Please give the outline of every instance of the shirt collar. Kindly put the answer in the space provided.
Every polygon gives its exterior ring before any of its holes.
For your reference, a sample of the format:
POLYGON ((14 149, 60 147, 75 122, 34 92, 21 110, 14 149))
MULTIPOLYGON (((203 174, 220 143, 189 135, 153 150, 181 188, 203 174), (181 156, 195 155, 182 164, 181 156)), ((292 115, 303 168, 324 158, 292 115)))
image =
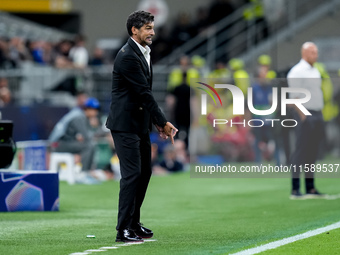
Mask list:
POLYGON ((132 40, 136 43, 140 50, 141 50, 142 54, 150 54, 151 50, 149 46, 145 45, 147 46, 144 47, 131 37, 132 40))
POLYGON ((313 66, 311 66, 306 60, 302 59, 301 58, 300 63, 311 69, 315 67, 313 66))

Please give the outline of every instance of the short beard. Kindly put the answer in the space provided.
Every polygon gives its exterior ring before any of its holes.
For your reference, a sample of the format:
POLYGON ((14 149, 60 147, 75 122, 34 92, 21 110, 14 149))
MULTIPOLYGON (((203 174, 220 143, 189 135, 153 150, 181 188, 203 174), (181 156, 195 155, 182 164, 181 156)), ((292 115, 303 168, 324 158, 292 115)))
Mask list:
POLYGON ((148 46, 150 46, 152 44, 152 40, 151 42, 145 41, 143 42, 148 46))

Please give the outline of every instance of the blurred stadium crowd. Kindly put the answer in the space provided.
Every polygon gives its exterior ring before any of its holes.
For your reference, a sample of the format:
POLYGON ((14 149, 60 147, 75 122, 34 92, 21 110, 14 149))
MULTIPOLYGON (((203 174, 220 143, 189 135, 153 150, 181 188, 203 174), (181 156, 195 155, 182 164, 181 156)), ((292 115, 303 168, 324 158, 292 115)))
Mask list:
MULTIPOLYGON (((83 35, 78 35, 73 40, 67 39, 56 42, 47 41, 42 38, 38 40, 32 41, 20 37, 6 38, 0 38, 0 68, 5 69, 16 68, 20 67, 23 61, 31 61, 37 64, 54 66, 58 68, 64 68, 92 66, 99 66, 105 64, 111 64, 113 63, 116 52, 108 56, 104 54, 103 50, 97 47, 90 53, 86 50, 86 37, 83 35)), ((207 6, 202 6, 197 8, 195 17, 191 17, 187 12, 180 12, 170 27, 165 26, 156 28, 156 36, 153 42, 152 57, 154 65, 159 60, 166 56, 189 40, 229 15, 249 2, 254 5, 244 11, 244 20, 255 19, 257 23, 262 22, 266 23, 263 2, 258 0, 247 0, 235 2, 228 0, 214 0, 207 6)), ((124 44, 127 40, 123 40, 124 44)))
MULTIPOLYGON (((152 159, 155 174, 165 174, 180 171, 188 170, 189 162, 189 151, 200 156, 201 163, 205 160, 204 155, 211 152, 221 156, 215 161, 274 161, 278 164, 283 164, 287 162, 290 154, 289 130, 278 127, 273 129, 265 127, 259 129, 239 126, 230 128, 226 126, 213 128, 208 124, 215 118, 240 120, 239 116, 233 117, 231 113, 232 101, 228 93, 222 94, 223 101, 228 103, 227 108, 213 110, 206 118, 198 117, 194 109, 199 109, 195 92, 190 86, 191 82, 209 78, 208 82, 215 83, 219 81, 235 84, 246 94, 249 87, 253 87, 254 106, 258 109, 264 109, 271 106, 271 99, 272 87, 278 87, 287 86, 284 80, 289 69, 279 73, 272 68, 272 61, 269 55, 258 55, 257 65, 253 67, 251 73, 247 70, 242 60, 237 58, 227 59, 216 59, 215 66, 208 66, 205 59, 198 55, 192 56, 183 55, 176 67, 172 68, 167 78, 165 103, 164 108, 168 118, 180 130, 174 146, 160 139, 156 133, 151 133, 152 147, 152 159), (191 141, 197 141, 189 144, 189 136, 191 141)), ((61 69, 71 69, 80 70, 113 64, 115 54, 106 55, 102 49, 96 47, 90 54, 86 46, 86 36, 78 35, 72 40, 66 39, 55 43, 43 40, 29 41, 19 37, 0 38, 0 70, 20 69, 24 62, 30 62, 42 66, 49 66, 61 69)), ((263 2, 255 0, 247 1, 239 1, 239 5, 234 5, 228 0, 214 0, 209 7, 199 7, 196 12, 196 17, 191 20, 188 14, 184 13, 179 14, 174 25, 170 28, 161 27, 156 31, 157 36, 152 45, 152 61, 156 63, 193 37, 232 13, 248 1, 253 4, 251 8, 244 11, 244 20, 256 19, 256 23, 266 24, 263 2)), ((99 130, 104 131, 100 136, 93 135, 93 141, 101 141, 97 147, 99 154, 105 151, 115 156, 99 160, 101 163, 93 166, 93 169, 101 168, 106 172, 99 178, 119 178, 119 166, 112 139, 109 133, 105 134, 102 123, 105 118, 98 117, 97 121, 90 121, 92 134, 97 134, 99 130), (105 149, 99 148, 103 143, 104 136, 105 149)), ((340 96, 334 90, 334 86, 325 67, 321 62, 316 65, 323 77, 323 88, 325 106, 323 110, 325 122, 336 122, 339 129, 339 108, 340 96)), ((6 76, 0 78, 0 110, 17 103, 11 94, 11 86, 6 76)), ((93 96, 71 82, 54 90, 65 90, 71 93, 77 103, 76 107, 83 107, 87 99, 93 96)), ((325 140, 324 151, 330 151, 334 150, 334 144, 330 144, 325 140)), ((263 26, 262 39, 268 36, 267 26, 263 26)), ((256 118, 248 112, 245 118, 256 118)), ((101 114, 106 115, 105 111, 101 108, 101 114)))

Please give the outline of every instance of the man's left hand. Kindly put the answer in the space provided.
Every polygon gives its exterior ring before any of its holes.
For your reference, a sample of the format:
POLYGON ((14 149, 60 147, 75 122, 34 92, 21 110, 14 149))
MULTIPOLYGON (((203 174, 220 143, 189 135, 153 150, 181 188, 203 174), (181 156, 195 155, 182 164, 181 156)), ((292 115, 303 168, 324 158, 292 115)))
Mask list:
POLYGON ((174 137, 178 131, 178 130, 172 123, 168 122, 167 122, 165 126, 163 128, 156 125, 156 127, 159 133, 161 138, 166 139, 168 139, 170 137, 172 145, 173 143, 174 145, 174 137))

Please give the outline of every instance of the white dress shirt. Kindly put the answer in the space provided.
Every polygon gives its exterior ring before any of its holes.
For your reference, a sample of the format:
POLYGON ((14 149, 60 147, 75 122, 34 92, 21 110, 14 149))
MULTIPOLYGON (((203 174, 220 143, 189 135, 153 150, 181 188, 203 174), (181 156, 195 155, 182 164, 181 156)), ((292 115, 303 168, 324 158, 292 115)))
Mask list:
MULTIPOLYGON (((324 105, 323 98, 323 93, 321 89, 322 82, 320 74, 318 70, 303 59, 301 59, 299 63, 294 66, 289 72, 287 76, 288 82, 289 87, 298 88, 303 88, 308 90, 311 94, 311 99, 307 102, 303 104, 308 110, 321 111, 324 105)), ((290 93, 290 98, 300 98, 305 95, 298 93, 290 93)))
POLYGON ((80 67, 85 67, 88 65, 89 57, 88 53, 85 47, 79 46, 81 47, 78 46, 71 48, 69 55, 73 62, 75 66, 80 67))
POLYGON ((137 45, 145 58, 148 64, 149 68, 150 71, 150 54, 151 50, 149 46, 145 45, 147 46, 144 47, 136 41, 131 37, 131 38, 137 45))

